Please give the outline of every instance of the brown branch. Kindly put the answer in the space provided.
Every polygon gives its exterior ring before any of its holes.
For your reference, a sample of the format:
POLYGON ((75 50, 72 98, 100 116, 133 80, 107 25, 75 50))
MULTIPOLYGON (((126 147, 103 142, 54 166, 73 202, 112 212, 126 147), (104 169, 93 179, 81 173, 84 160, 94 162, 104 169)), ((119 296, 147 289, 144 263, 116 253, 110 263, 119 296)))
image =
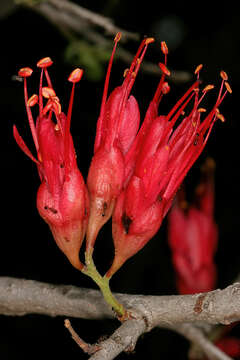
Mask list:
MULTIPOLYGON (((100 292, 96 290, 79 288, 65 285, 58 286, 30 280, 19 279, 7 277, 0 277, 0 314, 20 316, 31 313, 45 314, 51 316, 65 316, 92 319, 113 318, 114 315, 105 302, 100 292)), ((186 295, 158 296, 130 295, 115 293, 115 295, 123 305, 137 316, 145 317, 148 323, 148 328, 150 329, 156 326, 165 326, 188 322, 194 323, 199 322, 204 322, 210 324, 228 324, 240 320, 240 283, 235 283, 222 290, 215 290, 204 294, 186 295)))

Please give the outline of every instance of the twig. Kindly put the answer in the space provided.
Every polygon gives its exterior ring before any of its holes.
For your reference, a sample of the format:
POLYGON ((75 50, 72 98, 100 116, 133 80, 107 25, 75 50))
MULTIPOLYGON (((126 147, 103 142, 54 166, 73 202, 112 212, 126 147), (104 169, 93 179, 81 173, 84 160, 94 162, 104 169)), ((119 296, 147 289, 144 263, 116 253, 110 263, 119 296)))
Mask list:
POLYGON ((73 339, 82 350, 89 355, 91 355, 100 350, 102 348, 98 345, 92 345, 87 343, 82 339, 80 337, 73 328, 71 324, 69 319, 65 319, 64 324, 66 328, 70 333, 73 339))

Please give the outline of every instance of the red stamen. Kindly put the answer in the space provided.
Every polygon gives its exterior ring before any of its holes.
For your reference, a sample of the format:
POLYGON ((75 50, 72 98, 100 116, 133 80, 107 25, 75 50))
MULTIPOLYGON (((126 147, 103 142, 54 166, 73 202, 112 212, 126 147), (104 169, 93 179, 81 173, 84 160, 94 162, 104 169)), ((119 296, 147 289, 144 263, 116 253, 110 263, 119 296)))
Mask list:
POLYGON ((170 72, 164 63, 160 63, 158 64, 161 70, 165 75, 170 76, 170 72))
POLYGON ((101 104, 101 108, 99 118, 101 118, 104 112, 107 98, 109 83, 110 77, 113 61, 114 56, 118 42, 119 42, 121 37, 121 33, 117 33, 116 37, 115 35, 114 43, 115 43, 113 48, 111 56, 108 64, 107 73, 106 75, 104 87, 102 100, 101 104))
POLYGON ((36 130, 30 107, 28 104, 28 100, 27 81, 27 77, 28 77, 32 74, 32 70, 29 68, 21 68, 18 74, 23 77, 24 77, 24 95, 25 103, 28 119, 29 124, 33 139, 37 152, 39 148, 39 147, 36 130))
POLYGON ((38 101, 38 95, 35 94, 33 95, 28 99, 27 103, 29 107, 31 107, 35 105, 38 101))
POLYGON ((37 66, 37 67, 41 68, 45 68, 50 66, 54 63, 53 62, 50 57, 45 57, 38 61, 37 66))
POLYGON ((18 75, 24 78, 31 76, 31 75, 33 71, 31 68, 27 67, 23 68, 22 68, 18 71, 18 75))

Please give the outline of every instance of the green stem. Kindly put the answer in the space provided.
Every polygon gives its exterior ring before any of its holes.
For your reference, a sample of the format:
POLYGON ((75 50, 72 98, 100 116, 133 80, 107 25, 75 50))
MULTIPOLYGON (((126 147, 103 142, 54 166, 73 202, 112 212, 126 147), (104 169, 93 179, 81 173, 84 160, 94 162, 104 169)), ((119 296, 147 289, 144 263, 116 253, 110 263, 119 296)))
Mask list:
POLYGON ((122 304, 119 303, 112 293, 109 284, 109 279, 106 277, 102 277, 97 270, 93 261, 92 256, 91 254, 85 252, 85 256, 86 264, 82 271, 84 274, 92 278, 94 281, 99 287, 102 293, 105 300, 111 307, 116 313, 117 315, 120 319, 124 319, 127 313, 122 304))

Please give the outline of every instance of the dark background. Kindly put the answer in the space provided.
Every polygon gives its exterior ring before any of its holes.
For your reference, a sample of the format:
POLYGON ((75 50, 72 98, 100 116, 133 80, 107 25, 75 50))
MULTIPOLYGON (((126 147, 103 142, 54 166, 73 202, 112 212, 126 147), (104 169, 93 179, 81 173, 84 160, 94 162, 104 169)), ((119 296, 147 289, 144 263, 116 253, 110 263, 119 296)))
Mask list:
MULTIPOLYGON (((12 124, 16 124, 25 141, 34 152, 26 115, 23 96, 23 84, 12 79, 20 67, 27 66, 33 67, 41 57, 50 56, 55 62, 50 71, 52 80, 65 112, 70 94, 70 86, 67 82, 68 75, 73 68, 64 55, 68 41, 45 18, 24 7, 14 7, 9 13, 5 2, 0 0, 0 77, 1 157, 1 195, 2 199, 0 267, 0 276, 11 276, 58 284, 70 284, 86 287, 95 287, 91 280, 75 270, 56 246, 47 226, 39 216, 35 204, 36 194, 39 183, 38 175, 34 164, 19 150, 12 136, 12 124)), ((155 36, 158 41, 149 48, 146 59, 153 62, 161 61, 160 40, 165 40, 170 48, 169 68, 192 72, 199 63, 206 65, 201 77, 205 83, 220 84, 219 72, 223 69, 228 73, 233 92, 223 103, 221 110, 226 119, 226 123, 217 122, 207 146, 189 174, 187 179, 190 188, 196 185, 199 174, 199 167, 208 154, 216 160, 216 220, 219 226, 220 237, 216 260, 219 275, 218 286, 225 287, 239 274, 239 202, 240 198, 239 177, 239 105, 237 97, 240 77, 239 11, 233 6, 208 8, 208 3, 197 3, 190 8, 182 3, 176 6, 168 2, 159 3, 152 0, 144 2, 110 0, 103 3, 98 1, 78 1, 81 5, 112 18, 119 27, 148 36, 155 36)), ((40 359, 44 356, 88 359, 73 342, 63 326, 63 319, 32 315, 21 318, 1 317, 0 334, 0 353, 3 359, 15 359, 22 356, 26 359, 40 359)), ((170 254, 166 239, 166 219, 157 236, 140 252, 125 264, 112 280, 112 290, 120 292, 151 294, 175 294, 174 274, 171 263, 170 254)), ((78 157, 79 166, 85 178, 91 160, 96 122, 102 95, 103 79, 94 80, 86 74, 77 89, 72 122, 72 132, 78 157)), ((135 355, 120 354, 119 359, 138 359, 147 357, 153 359, 176 356, 180 359, 186 358, 188 343, 176 334, 159 329, 155 329, 138 341, 135 355)), ((90 321, 74 319, 72 323, 81 336, 88 342, 95 342, 102 335, 109 335, 119 324, 115 321, 90 321)), ((111 225, 107 224, 99 236, 96 246, 96 262, 101 271, 107 270, 112 258, 111 225)), ((158 81, 156 76, 140 73, 133 90, 143 112, 151 98, 158 81)), ((159 109, 163 111, 168 110, 190 84, 171 84, 171 92, 159 109)), ((111 79, 111 89, 121 84, 123 71, 128 65, 116 60, 111 79)), ((37 72, 28 83, 33 92, 37 92, 38 76, 37 72)), ((138 44, 130 41, 126 46, 132 53, 136 51, 138 44)))

